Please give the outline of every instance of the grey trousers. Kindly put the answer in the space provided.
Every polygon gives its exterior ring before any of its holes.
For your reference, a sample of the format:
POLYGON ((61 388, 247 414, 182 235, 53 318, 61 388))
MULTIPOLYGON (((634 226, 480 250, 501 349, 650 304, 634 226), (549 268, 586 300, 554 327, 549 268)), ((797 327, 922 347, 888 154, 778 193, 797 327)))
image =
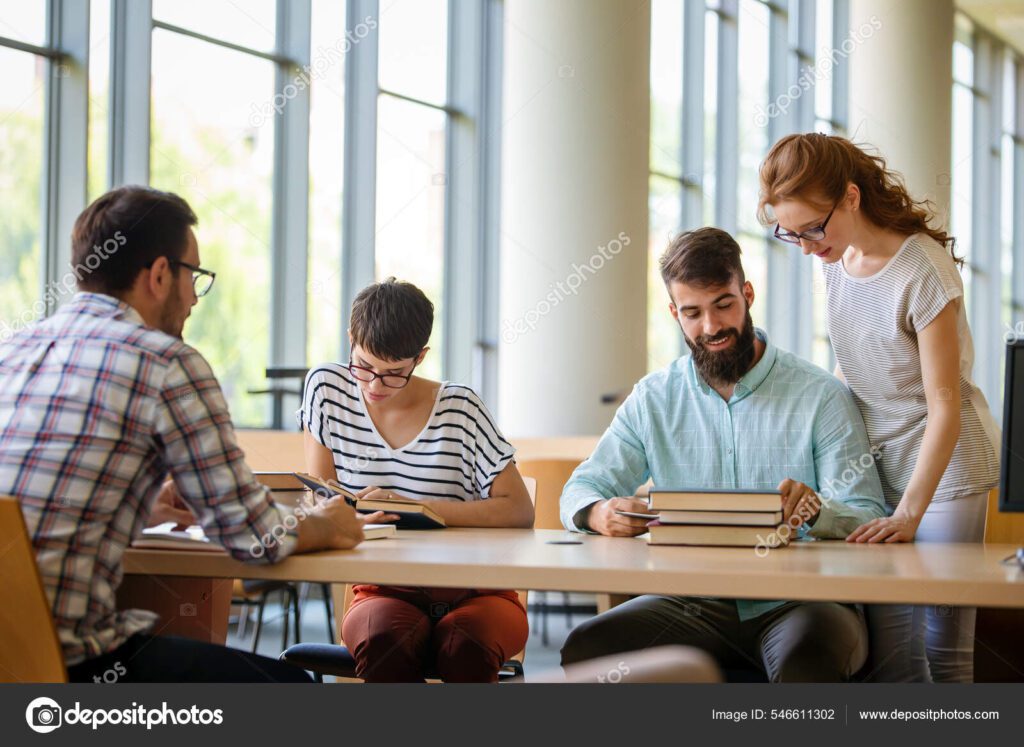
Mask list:
MULTIPOLYGON (((973 660, 976 608, 944 605, 915 606, 897 605, 870 605, 865 608, 871 643, 871 660, 869 670, 865 673, 867 681, 884 682, 947 682, 970 683, 974 680, 973 660)), ((979 543, 983 541, 988 499, 987 491, 945 502, 931 503, 921 522, 915 539, 917 543, 938 542, 979 543)))
POLYGON ((856 606, 829 602, 790 602, 750 620, 740 621, 734 600, 644 595, 633 599, 585 622, 571 632, 561 651, 561 663, 565 665, 597 657, 671 644, 691 646, 704 650, 724 668, 753 667, 762 670, 771 682, 845 682, 862 667, 867 655, 867 632, 862 612, 856 606))

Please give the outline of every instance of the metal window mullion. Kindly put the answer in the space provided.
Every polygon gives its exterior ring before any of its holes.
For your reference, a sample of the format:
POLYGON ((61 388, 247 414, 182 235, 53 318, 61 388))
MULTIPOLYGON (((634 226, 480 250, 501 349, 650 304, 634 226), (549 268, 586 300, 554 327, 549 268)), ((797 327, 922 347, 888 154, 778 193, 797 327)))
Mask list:
MULTIPOLYGON (((341 305, 345 319, 359 290, 374 280, 375 273, 376 181, 378 86, 379 11, 378 0, 349 0, 346 9, 346 27, 352 29, 369 19, 373 20, 375 33, 369 34, 349 50, 345 62, 345 97, 344 168, 342 210, 342 250, 341 305)), ((343 360, 347 360, 350 353, 347 325, 343 323, 340 348, 343 360)))
POLYGON ((64 291, 66 285, 63 281, 70 271, 70 237, 75 219, 85 206, 87 194, 88 68, 89 36, 89 4, 87 0, 50 0, 48 7, 46 47, 62 50, 60 61, 52 59, 47 62, 46 97, 44 121, 45 145, 42 190, 43 194, 42 297, 49 314, 68 296, 64 291))
POLYGON ((0 36, 0 47, 8 48, 51 59, 60 59, 64 56, 61 50, 47 46, 41 46, 6 37, 0 36))
POLYGON ((298 59, 279 53, 270 53, 258 49, 237 44, 221 38, 210 36, 194 30, 154 19, 151 27, 163 30, 216 46, 267 60, 279 65, 288 66, 302 64, 298 59))
POLYGON ((476 120, 482 107, 484 72, 481 65, 485 10, 483 0, 457 2, 448 2, 447 109, 463 112, 463 116, 446 116, 444 262, 442 323, 444 334, 442 374, 444 378, 459 381, 474 381, 474 355, 480 321, 479 288, 481 257, 479 253, 481 185, 479 133, 476 120))
MULTIPOLYGON (((792 337, 790 328, 788 299, 792 297, 787 248, 767 234, 765 241, 767 300, 766 324, 772 335, 774 343, 785 349, 792 349, 792 337)), ((779 0, 769 6, 769 21, 768 102, 778 101, 787 86, 788 40, 788 8, 785 0, 779 0)), ((769 147, 789 131, 790 110, 776 112, 767 122, 769 147)))
POLYGON ((289 65, 276 64, 274 96, 283 103, 275 117, 271 242, 271 285, 269 366, 303 366, 306 362, 307 320, 307 303, 298 301, 307 298, 310 103, 311 27, 311 0, 277 0, 276 37, 277 56, 294 61, 289 65))
MULTIPOLYGON (((789 251, 788 256, 791 285, 788 300, 788 320, 792 336, 790 351, 807 359, 812 358, 814 336, 813 313, 813 264, 799 251, 789 251)), ((789 19, 791 46, 789 61, 790 82, 798 81, 806 58, 813 59, 815 42, 815 0, 791 0, 789 19)), ((815 129, 814 93, 809 89, 795 99, 793 128, 798 132, 809 132, 815 129)))
POLYGON ((721 0, 721 7, 718 15, 717 78, 716 154, 716 183, 714 213, 717 226, 730 233, 735 233, 737 226, 738 198, 738 157, 739 149, 738 110, 739 88, 738 55, 739 51, 738 30, 738 0, 721 0))
POLYGON ((113 0, 111 8, 110 49, 110 104, 108 116, 108 188, 128 184, 148 184, 150 165, 150 118, 152 50, 152 0, 113 0))
MULTIPOLYGON (((841 134, 845 134, 849 127, 849 61, 847 55, 833 54, 834 63, 831 69, 832 83, 832 125, 841 134)), ((833 0, 833 23, 831 42, 833 50, 842 50, 844 42, 850 37, 850 0, 833 0)))
POLYGON ((497 411, 498 387, 498 343, 500 331, 500 231, 502 118, 503 0, 484 0, 485 6, 483 35, 483 64, 485 71, 482 105, 477 126, 481 136, 480 184, 482 192, 479 241, 481 255, 479 293, 478 336, 475 350, 477 378, 473 379, 478 394, 492 411, 497 411))
POLYGON ((696 188, 682 190, 681 219, 681 229, 692 229, 703 225, 703 214, 704 130, 704 61, 705 39, 705 8, 703 2, 686 2, 683 6, 683 49, 682 100, 691 104, 682 106, 682 123, 681 164, 683 179, 696 188))

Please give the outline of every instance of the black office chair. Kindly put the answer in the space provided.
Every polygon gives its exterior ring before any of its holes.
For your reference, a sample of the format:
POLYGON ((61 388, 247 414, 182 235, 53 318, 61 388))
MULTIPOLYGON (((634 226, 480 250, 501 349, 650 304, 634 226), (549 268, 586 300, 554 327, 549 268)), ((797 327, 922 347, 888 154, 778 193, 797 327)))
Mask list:
MULTIPOLYGON (((301 622, 299 585, 292 582, 272 580, 242 580, 242 594, 232 598, 231 604, 242 605, 247 608, 249 604, 256 604, 257 612, 252 639, 252 652, 257 651, 263 624, 265 606, 268 599, 274 592, 281 592, 284 614, 281 649, 288 647, 290 627, 290 618, 294 620, 295 636, 295 644, 301 643, 301 622)), ((334 640, 333 616, 329 584, 319 584, 325 608, 328 639, 332 644, 334 640)), ((241 635, 244 616, 239 619, 239 635, 241 635)))
MULTIPOLYGON (((280 656, 280 660, 311 672, 317 682, 323 682, 323 675, 354 679, 358 679, 355 660, 348 648, 344 645, 311 643, 300 643, 287 648, 280 656)), ((525 672, 521 661, 511 660, 504 664, 498 674, 499 681, 510 680, 516 677, 522 677, 525 672)), ((426 679, 441 679, 435 670, 428 668, 424 675, 426 679)))

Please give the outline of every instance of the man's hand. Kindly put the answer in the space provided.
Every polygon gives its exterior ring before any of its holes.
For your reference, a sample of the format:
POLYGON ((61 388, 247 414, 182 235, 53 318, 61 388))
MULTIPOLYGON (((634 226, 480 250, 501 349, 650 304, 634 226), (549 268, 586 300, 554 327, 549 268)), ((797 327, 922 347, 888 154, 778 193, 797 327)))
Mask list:
POLYGON ((349 549, 355 547, 364 539, 363 524, 356 512, 341 496, 334 496, 319 503, 299 525, 298 552, 332 549, 349 549))
POLYGON ((631 537, 646 533, 648 520, 616 514, 616 511, 625 511, 639 513, 649 513, 649 508, 647 502, 633 497, 612 497, 614 498, 599 501, 589 507, 589 511, 584 517, 585 523, 591 530, 607 536, 620 536, 631 537))
POLYGON ((156 498, 147 522, 147 527, 151 527, 172 521, 176 523, 176 528, 190 526, 196 523, 196 518, 188 506, 181 497, 173 480, 168 478, 163 484, 156 498))
POLYGON ((789 525, 794 531, 806 523, 812 523, 820 513, 821 503, 820 499, 813 489, 803 483, 789 479, 784 479, 778 486, 781 496, 781 502, 783 513, 783 522, 789 525))

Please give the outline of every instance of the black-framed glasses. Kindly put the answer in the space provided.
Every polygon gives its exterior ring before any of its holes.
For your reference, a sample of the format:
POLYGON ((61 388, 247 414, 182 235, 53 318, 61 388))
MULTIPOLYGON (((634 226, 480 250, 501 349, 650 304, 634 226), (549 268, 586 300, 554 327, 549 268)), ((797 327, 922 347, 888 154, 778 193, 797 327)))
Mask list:
POLYGON ((193 288, 196 296, 201 297, 205 296, 211 289, 215 279, 216 273, 180 260, 170 260, 170 264, 183 267, 191 271, 193 288))
POLYGON ((414 363, 412 368, 407 375, 397 374, 379 374, 366 367, 358 366, 350 361, 347 368, 354 378, 365 383, 369 383, 378 378, 385 387, 398 389, 403 388, 407 385, 415 369, 418 364, 414 363))
POLYGON ((798 233, 783 230, 777 222, 774 232, 774 237, 786 243, 799 244, 801 240, 814 241, 820 241, 825 238, 827 225, 839 203, 835 205, 821 224, 798 233))

